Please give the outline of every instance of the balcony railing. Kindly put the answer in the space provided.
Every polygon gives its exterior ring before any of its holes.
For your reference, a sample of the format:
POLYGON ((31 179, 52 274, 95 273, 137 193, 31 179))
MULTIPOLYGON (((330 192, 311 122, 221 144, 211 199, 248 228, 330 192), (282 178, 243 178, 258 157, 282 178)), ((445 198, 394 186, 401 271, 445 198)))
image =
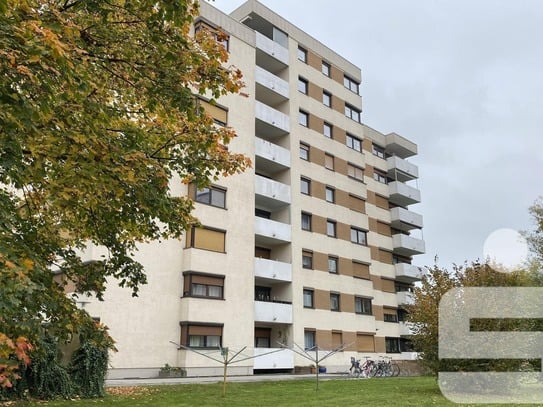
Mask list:
POLYGON ((255 71, 256 93, 256 99, 271 106, 287 101, 289 98, 289 83, 268 71, 262 68, 257 66, 255 71))
POLYGON ((290 154, 289 150, 279 146, 269 141, 257 137, 255 140, 255 151, 256 169, 264 171, 271 174, 290 168, 291 164, 290 159, 290 154))
POLYGON ((389 188, 389 201, 397 205, 402 206, 406 206, 417 203, 421 202, 421 196, 419 190, 402 182, 395 181, 388 184, 389 188))
POLYGON ((396 234, 392 236, 393 244, 393 251, 398 254, 406 256, 410 256, 425 253, 425 244, 424 240, 401 234, 396 234))
POLYGON ((400 207, 396 207, 391 209, 391 228, 398 229, 403 231, 407 231, 418 228, 419 229, 423 227, 423 219, 422 215, 400 207))
POLYGON ((271 72, 277 72, 287 67, 289 62, 289 50, 286 48, 262 34, 255 32, 256 38, 256 60, 257 64, 271 72))
POLYGON ((258 322, 292 324, 292 304, 285 301, 278 302, 278 300, 273 301, 255 301, 254 306, 255 314, 255 321, 258 322))
POLYGON ((409 305, 414 304, 414 296, 412 292, 410 291, 400 291, 396 293, 397 299, 399 305, 409 305))
POLYGON ((275 348, 254 348, 254 369, 290 369, 294 368, 294 353, 289 349, 281 348, 283 349, 275 348))
POLYGON ((290 123, 288 115, 285 114, 261 102, 255 101, 256 133, 267 138, 272 138, 287 134, 290 132, 290 123))
POLYGON ((394 179, 399 181, 404 182, 418 178, 418 167, 415 165, 397 156, 392 156, 387 159, 388 176, 394 179))
POLYGON ((291 200, 291 193, 290 186, 273 180, 262 176, 256 175, 255 178, 255 186, 256 202, 257 206, 266 208, 272 211, 276 209, 290 204, 291 200))
POLYGON ((255 277, 276 281, 288 282, 292 282, 292 264, 273 260, 269 259, 259 258, 255 258, 254 269, 255 277))
POLYGON ((424 274, 424 269, 418 267, 414 265, 405 263, 398 263, 394 265, 395 271, 396 280, 401 282, 410 283, 416 282, 421 280, 424 274))
POLYGON ((407 158, 411 156, 416 155, 418 150, 416 144, 401 136, 395 133, 390 133, 385 136, 385 140, 386 144, 385 149, 389 154, 398 156, 402 158, 407 158))
POLYGON ((266 244, 266 243, 271 245, 291 242, 291 225, 284 223, 264 218, 255 217, 255 234, 259 242, 266 244))

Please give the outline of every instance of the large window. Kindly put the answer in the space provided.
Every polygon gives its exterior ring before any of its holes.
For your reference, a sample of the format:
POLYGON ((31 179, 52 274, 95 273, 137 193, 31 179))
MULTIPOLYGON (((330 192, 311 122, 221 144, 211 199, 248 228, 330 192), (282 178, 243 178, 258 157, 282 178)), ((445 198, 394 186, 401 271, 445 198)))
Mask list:
POLYGON ((356 108, 355 107, 348 104, 345 104, 345 115, 353 120, 357 122, 360 122, 360 117, 361 111, 356 108))
POLYGON ((306 269, 312 269, 313 267, 313 254, 312 252, 307 250, 303 250, 302 253, 302 267, 306 269))
POLYGON ((308 127, 309 125, 309 115, 307 112, 300 110, 299 113, 299 124, 301 124, 303 126, 308 127))
POLYGON ((210 102, 201 98, 198 98, 197 101, 198 110, 199 112, 203 111, 213 119, 216 124, 223 126, 227 126, 227 116, 228 112, 227 109, 214 103, 213 104, 210 102))
POLYGON ((372 301, 370 298, 360 297, 355 297, 355 313, 360 314, 368 315, 372 315, 372 301))
POLYGON ((301 224, 302 230, 311 231, 312 216, 311 214, 302 212, 301 217, 301 224))
POLYGON ((365 245, 367 245, 367 232, 361 229, 351 227, 351 242, 358 244, 365 245))
POLYGON ((255 327, 255 331, 254 335, 255 339, 255 347, 258 348, 270 348, 271 346, 271 328, 267 328, 255 327))
POLYGON ((300 143, 299 151, 299 155, 301 159, 303 159, 307 161, 309 160, 309 156, 310 146, 304 143, 300 143))
POLYGON ((372 152, 374 155, 384 159, 385 157, 385 152, 384 148, 375 144, 372 144, 372 152))
POLYGON ((192 227, 187 233, 187 247, 202 249, 219 252, 225 252, 225 238, 226 232, 224 231, 202 227, 192 227))
POLYGON ((344 86, 353 92, 357 94, 359 94, 359 83, 357 82, 353 79, 345 75, 344 78, 344 86))
POLYGON ((308 92, 308 81, 305 79, 301 77, 298 77, 298 91, 299 91, 304 94, 307 94, 308 92))
POLYGON ((362 168, 355 165, 349 163, 347 167, 348 176, 359 181, 363 182, 364 178, 363 177, 363 170, 362 168))
POLYGON ((338 293, 330 293, 330 310, 333 311, 340 311, 340 294, 338 293))
POLYGON ((181 322, 181 344, 188 347, 201 348, 218 348, 222 346, 222 338, 223 324, 202 323, 190 322, 181 322))
POLYGON ((398 322, 398 315, 396 310, 385 310, 384 313, 384 322, 394 322, 394 323, 398 322))
POLYGON ((304 289, 303 292, 303 300, 304 308, 314 308, 314 291, 311 289, 304 289))
POLYGON ((303 61, 301 62, 307 63, 307 50, 302 47, 299 46, 297 52, 297 56, 298 60, 303 61))
POLYGON ((346 146, 359 152, 363 151, 362 150, 362 141, 358 138, 352 135, 347 133, 346 138, 346 146))
POLYGON ((214 206, 221 208, 225 208, 225 200, 226 190, 224 189, 212 186, 212 187, 196 190, 195 197, 196 202, 202 203, 214 206))
POLYGON ((224 276, 204 273, 192 272, 183 272, 184 282, 183 296, 198 297, 202 297, 216 299, 223 299, 224 276))
POLYGON ((311 191, 311 180, 303 177, 301 179, 301 184, 300 186, 302 195, 303 194, 310 195, 311 191))
POLYGON ((331 237, 336 237, 337 233, 337 226, 336 222, 331 220, 327 220, 326 227, 327 225, 327 235, 331 237))
POLYGON ((386 184, 388 183, 388 181, 386 173, 377 169, 374 169, 373 178, 378 182, 386 184))
POLYGON ((304 330, 304 346, 305 350, 312 350, 315 348, 316 344, 316 332, 313 330, 306 330, 308 329, 304 330))
POLYGON ((386 353, 400 353, 400 338, 390 337, 386 337, 385 339, 385 343, 386 353))

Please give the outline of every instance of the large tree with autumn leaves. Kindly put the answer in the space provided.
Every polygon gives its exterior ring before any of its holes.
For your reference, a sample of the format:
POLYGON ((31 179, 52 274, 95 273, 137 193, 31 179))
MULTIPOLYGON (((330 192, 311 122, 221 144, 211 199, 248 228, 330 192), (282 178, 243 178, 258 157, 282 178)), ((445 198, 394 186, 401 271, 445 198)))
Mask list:
POLYGON ((76 283, 78 293, 104 293, 106 278, 113 277, 136 293, 139 285, 145 283, 145 271, 133 258, 137 243, 157 239, 179 237, 195 220, 191 215, 193 204, 189 198, 170 195, 169 186, 173 179, 203 187, 215 178, 243 171, 250 163, 244 156, 230 152, 226 146, 235 135, 232 129, 213 125, 213 120, 197 107, 195 95, 204 95, 212 101, 227 93, 238 93, 242 85, 240 71, 227 65, 228 54, 214 35, 202 31, 193 36, 190 27, 198 13, 198 2, 192 0, 0 0, 0 385, 8 385, 14 376, 16 360, 27 362, 26 356, 45 326, 58 337, 67 337, 89 322, 88 316, 77 309, 53 277, 59 272, 76 283), (87 242, 106 247, 109 255, 97 263, 83 264, 77 252, 87 242))

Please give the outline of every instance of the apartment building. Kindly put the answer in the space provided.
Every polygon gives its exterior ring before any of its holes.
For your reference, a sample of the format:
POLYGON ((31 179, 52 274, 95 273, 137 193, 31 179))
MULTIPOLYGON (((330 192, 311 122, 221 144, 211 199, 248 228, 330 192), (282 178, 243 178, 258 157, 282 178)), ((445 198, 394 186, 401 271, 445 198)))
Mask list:
MULTIPOLYGON (((80 304, 109 327, 119 351, 112 355, 110 377, 153 377, 164 364, 185 368, 188 375, 222 375, 222 365, 205 356, 221 359, 219 347, 228 348, 231 356, 241 351, 229 368, 229 374, 251 374, 261 372, 297 372, 312 363, 301 355, 305 350, 310 357, 340 349, 323 363, 329 371, 346 370, 350 357, 389 355, 397 359, 412 359, 402 305, 411 301, 410 290, 422 271, 412 263, 412 257, 423 252, 422 217, 408 208, 420 201, 417 166, 407 160, 417 154, 417 145, 396 133, 384 134, 362 123, 361 69, 255 0, 249 0, 228 16, 204 1, 194 29, 220 30, 226 33, 230 62, 242 70, 246 84, 245 96, 227 95, 211 106, 204 97, 200 102, 218 125, 233 126, 238 136, 229 147, 250 157, 254 166, 245 173, 220 180, 203 191, 172 181, 172 193, 192 196, 202 227, 187 231, 185 238, 142 245, 136 257, 145 267, 150 282, 142 288, 138 298, 132 298, 129 291, 110 284, 103 303, 89 298, 80 304)), ((89 247, 85 255, 89 259, 100 255, 98 248, 89 247)))

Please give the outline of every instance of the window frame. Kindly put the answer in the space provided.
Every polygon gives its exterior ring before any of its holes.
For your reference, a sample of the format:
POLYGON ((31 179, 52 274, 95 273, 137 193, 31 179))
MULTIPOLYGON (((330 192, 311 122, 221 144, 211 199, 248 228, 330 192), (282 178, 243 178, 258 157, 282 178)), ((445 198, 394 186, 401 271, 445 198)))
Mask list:
POLYGON ((308 94, 309 84, 308 80, 300 76, 298 78, 298 82, 297 87, 299 92, 306 95, 308 94))
POLYGON ((308 54, 308 50, 303 47, 299 45, 298 44, 297 55, 297 59, 302 62, 307 64, 308 54))
POLYGON ((335 156, 331 154, 325 153, 324 166, 327 169, 331 171, 335 171, 335 156))
POLYGON ((221 324, 198 322, 185 321, 180 323, 181 329, 181 343, 188 348, 201 349, 217 349, 221 347, 222 343, 224 324, 221 324), (206 334, 201 334, 193 333, 191 336, 191 329, 198 331, 198 328, 208 330, 216 333, 220 333, 220 335, 206 334), (203 344, 199 346, 191 346, 191 338, 203 338, 203 344), (212 345, 208 343, 211 342, 211 338, 214 338, 218 336, 218 345, 212 345), (216 330, 217 332, 212 331, 216 330))
POLYGON ((333 139, 333 125, 325 121, 324 123, 323 121, 323 134, 326 138, 333 139), (329 134, 327 134, 327 133, 327 128, 329 132, 329 134))
POLYGON ((301 214, 301 229, 305 231, 312 231, 312 215, 311 213, 303 212, 301 214), (306 219, 306 224, 309 226, 305 227, 304 226, 304 219, 306 219))
POLYGON ((339 258, 336 256, 328 256, 328 272, 332 274, 339 274, 339 258))
POLYGON ((361 123, 361 114, 362 112, 357 108, 347 103, 345 103, 345 116, 358 123, 361 123))
POLYGON ((305 177, 301 177, 300 180, 300 191, 302 194, 310 196, 311 194, 311 179, 305 177), (307 187, 307 188, 303 188, 305 184, 307 187), (308 191, 306 192, 305 193, 305 189, 308 191))
POLYGON ((386 173, 386 172, 383 171, 376 168, 374 168, 373 173, 373 179, 378 182, 384 184, 388 184, 388 177, 386 173))
POLYGON ((328 186, 326 186, 325 189, 325 198, 326 202, 333 203, 337 202, 336 201, 336 199, 335 192, 336 192, 335 188, 328 186))
POLYGON ((351 226, 350 230, 350 234, 351 242, 355 244, 366 246, 368 245, 367 240, 367 231, 363 229, 351 226), (353 239, 353 232, 357 233, 356 234, 356 239, 353 239), (360 236, 363 236, 363 239, 360 239, 360 236))
POLYGON ((359 138, 347 132, 346 137, 346 146, 349 148, 358 152, 362 152, 362 139, 359 138))
POLYGON ((202 250, 206 250, 215 252, 220 253, 226 253, 226 231, 220 229, 204 226, 197 227, 193 225, 188 231, 188 235, 186 241, 186 248, 192 248, 202 250), (223 239, 222 244, 222 250, 217 250, 202 246, 196 246, 196 230, 205 230, 211 232, 216 232, 222 234, 223 239))
POLYGON ((316 331, 311 329, 304 329, 304 350, 309 351, 314 350, 316 346, 316 331), (308 343, 308 339, 310 339, 310 343, 308 343), (307 346, 310 345, 312 346, 307 346))
POLYGON ((372 143, 372 153, 373 155, 383 159, 386 159, 386 155, 385 150, 384 148, 374 143, 372 143))
POLYGON ((299 153, 300 160, 301 159, 307 161, 309 161, 310 157, 310 145, 302 142, 300 142, 299 153))
POLYGON ((348 89, 354 93, 358 95, 360 94, 359 91, 360 83, 356 81, 347 75, 344 75, 344 82, 343 80, 344 87, 348 89))
POLYGON ((302 268, 304 269, 313 270, 313 252, 308 250, 302 250, 302 268), (303 260, 307 259, 309 260, 309 264, 308 264, 303 260))
MULTIPOLYGON (((228 189, 212 185, 209 187, 205 187, 201 189, 195 188, 194 195, 194 201, 203 204, 223 209, 226 209, 226 193, 228 189), (209 193, 209 197, 208 201, 198 200, 199 192, 203 191, 208 189, 209 193), (218 194, 222 193, 223 196, 222 201, 222 206, 214 204, 213 201, 214 201, 213 196, 214 194, 218 194)), ((204 194, 200 194, 201 197, 204 194)))
POLYGON ((359 296, 355 296, 355 313, 361 315, 373 315, 372 304, 372 299, 370 298, 359 296), (360 304, 360 311, 357 310, 357 305, 360 304))
POLYGON ((337 236, 337 222, 333 220, 327 219, 326 224, 326 234, 328 237, 332 237, 336 238, 337 236))
POLYGON ((299 108, 298 123, 299 124, 305 127, 309 127, 309 113, 299 108))
POLYGON ((388 353, 401 353, 401 338, 397 337, 385 337, 385 352, 388 353))
POLYGON ((348 162, 347 167, 347 176, 352 179, 360 182, 364 183, 364 170, 363 168, 348 162), (360 177, 355 176, 359 173, 360 173, 360 177), (354 174, 350 174, 351 171, 354 174))
POLYGON ((330 292, 330 311, 337 312, 341 312, 341 297, 340 293, 332 292, 330 292))
POLYGON ((332 106, 332 94, 329 92, 325 90, 323 90, 322 97, 322 103, 326 106, 331 108, 332 106))
POLYGON ((304 288, 303 291, 303 308, 309 309, 313 309, 315 308, 314 303, 314 290, 309 288, 304 288), (310 304, 306 306, 306 299, 309 299, 310 304))
POLYGON ((321 67, 321 71, 325 76, 330 77, 331 75, 331 64, 326 61, 323 60, 322 63, 321 67))

